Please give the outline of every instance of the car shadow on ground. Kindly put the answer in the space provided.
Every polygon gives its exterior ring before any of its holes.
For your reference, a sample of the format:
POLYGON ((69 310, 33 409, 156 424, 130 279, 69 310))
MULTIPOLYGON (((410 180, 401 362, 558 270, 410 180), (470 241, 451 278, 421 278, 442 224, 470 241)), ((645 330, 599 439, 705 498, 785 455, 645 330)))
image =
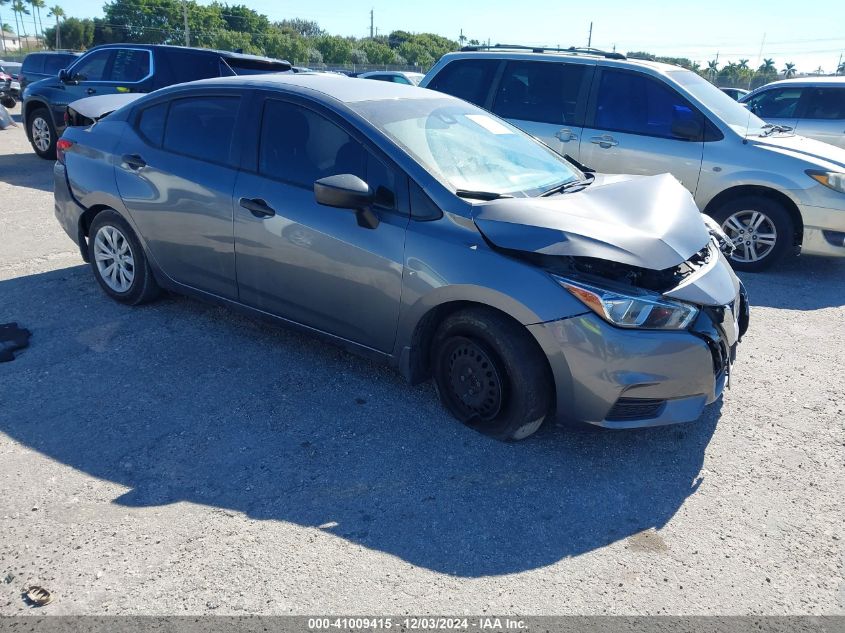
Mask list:
MULTIPOLYGON (((14 186, 37 189, 43 191, 53 191, 53 168, 54 162, 39 158, 31 149, 27 153, 5 154, 0 154, 0 182, 4 182, 14 186)), ((0 142, 4 134, 9 134, 10 130, 0 131, 0 142)), ((4 206, 15 202, 11 200, 4 202, 4 206)))
POLYGON ((749 292, 749 301, 752 307, 759 306, 797 310, 814 310, 845 305, 845 258, 834 258, 813 256, 790 257, 770 270, 759 273, 738 273, 749 292))
MULTIPOLYGON (((627 432, 549 427, 522 443, 499 443, 464 428, 444 414, 429 383, 412 388, 389 369, 351 355, 310 336, 269 325, 185 298, 166 298, 148 306, 129 308, 107 300, 84 265, 0 282, 0 322, 16 321, 33 331, 31 346, 14 361, 0 365, 0 430, 21 444, 82 472, 129 488, 113 502, 136 509, 185 501, 246 514, 258 520, 287 521, 324 530, 365 547, 394 555, 416 566, 464 577, 506 574, 545 566, 665 525, 697 488, 704 455, 721 411, 717 401, 693 424, 627 432)), ((658 536, 626 541, 630 548, 661 548, 658 536)))

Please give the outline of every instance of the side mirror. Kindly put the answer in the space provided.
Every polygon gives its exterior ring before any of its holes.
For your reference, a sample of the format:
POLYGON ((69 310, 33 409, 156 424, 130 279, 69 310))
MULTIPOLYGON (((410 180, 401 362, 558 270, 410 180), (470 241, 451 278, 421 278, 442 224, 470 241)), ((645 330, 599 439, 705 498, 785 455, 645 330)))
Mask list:
POLYGON ((67 81, 68 77, 68 74, 66 69, 61 69, 58 73, 58 79, 63 82, 67 81))
POLYGON ((373 202, 374 196, 368 184, 355 175, 349 174, 341 174, 319 179, 314 184, 315 200, 322 205, 338 208, 354 210, 359 226, 372 229, 376 228, 379 224, 378 218, 370 208, 373 202))
POLYGON ((700 121, 693 119, 676 119, 672 122, 671 129, 671 134, 675 137, 691 141, 698 141, 702 140, 703 127, 700 121))

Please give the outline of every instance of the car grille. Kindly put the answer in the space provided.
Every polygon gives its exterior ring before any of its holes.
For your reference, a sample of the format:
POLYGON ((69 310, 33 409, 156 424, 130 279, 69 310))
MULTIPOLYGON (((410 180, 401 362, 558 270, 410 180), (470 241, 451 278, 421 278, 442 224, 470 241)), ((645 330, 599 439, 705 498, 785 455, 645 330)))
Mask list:
POLYGON ((627 421, 647 419, 656 417, 662 413, 667 400, 657 399, 631 398, 619 398, 614 405, 605 419, 611 421, 627 421))

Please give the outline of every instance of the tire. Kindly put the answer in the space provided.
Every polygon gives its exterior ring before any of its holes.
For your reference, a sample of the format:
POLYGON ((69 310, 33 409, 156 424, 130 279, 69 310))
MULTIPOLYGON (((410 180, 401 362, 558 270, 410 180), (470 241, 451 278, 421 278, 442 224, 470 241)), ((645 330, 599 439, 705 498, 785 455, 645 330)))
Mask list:
POLYGON ((50 114, 46 108, 40 107, 29 114, 27 121, 27 128, 31 144, 36 154, 43 159, 52 160, 56 160, 56 151, 57 133, 50 114))
POLYGON ((477 431, 501 440, 518 440, 526 438, 538 430, 550 412, 552 404, 553 383, 545 357, 524 327, 490 308, 469 308, 448 316, 439 327, 432 342, 432 368, 437 392, 445 408, 461 422, 477 431))
POLYGON ((754 272, 765 270, 778 262, 795 246, 795 229, 793 221, 789 213, 783 205, 776 201, 762 196, 742 196, 728 201, 715 210, 711 215, 721 226, 737 247, 729 259, 735 270, 754 272))
POLYGON ((116 301, 130 305, 138 305, 152 300, 158 296, 160 289, 154 278, 141 245, 129 224, 115 210, 105 210, 96 215, 90 227, 88 245, 89 260, 96 279, 105 292, 116 301), (120 258, 115 269, 115 253, 120 258))

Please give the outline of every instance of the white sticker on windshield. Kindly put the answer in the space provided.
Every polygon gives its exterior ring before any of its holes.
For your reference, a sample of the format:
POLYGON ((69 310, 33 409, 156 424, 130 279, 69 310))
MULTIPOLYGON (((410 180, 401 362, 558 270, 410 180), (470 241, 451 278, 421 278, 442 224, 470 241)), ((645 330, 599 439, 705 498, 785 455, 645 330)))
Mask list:
POLYGON ((487 115, 479 114, 473 114, 471 115, 466 115, 467 118, 484 128, 488 131, 496 135, 513 134, 514 132, 498 121, 487 115))

